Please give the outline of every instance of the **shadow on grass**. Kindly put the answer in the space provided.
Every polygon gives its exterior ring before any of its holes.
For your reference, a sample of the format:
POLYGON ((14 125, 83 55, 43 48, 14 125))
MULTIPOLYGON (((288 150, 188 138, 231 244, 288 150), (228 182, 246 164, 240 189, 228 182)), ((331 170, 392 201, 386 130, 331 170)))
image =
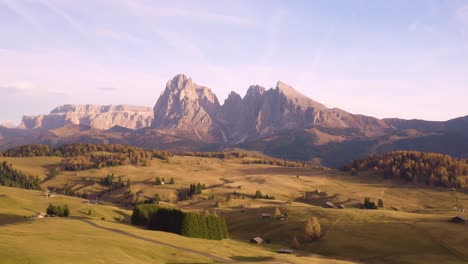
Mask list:
POLYGON ((11 214, 0 213, 0 226, 10 225, 20 223, 27 221, 27 219, 23 216, 11 214))
POLYGON ((121 216, 122 217, 124 218, 122 219, 128 220, 126 221, 130 220, 131 217, 132 216, 122 211, 118 210, 113 210, 113 212, 121 216))
POLYGON ((275 259, 272 257, 268 257, 262 256, 258 257, 246 256, 234 256, 230 258, 236 261, 241 261, 256 262, 267 261, 271 261, 275 259))

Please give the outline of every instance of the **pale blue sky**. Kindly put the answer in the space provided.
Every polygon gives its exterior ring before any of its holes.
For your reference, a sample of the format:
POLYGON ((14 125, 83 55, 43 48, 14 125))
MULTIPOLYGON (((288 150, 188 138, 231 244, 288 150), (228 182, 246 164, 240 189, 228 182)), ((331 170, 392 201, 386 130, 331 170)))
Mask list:
POLYGON ((55 0, 0 0, 0 122, 10 120, 18 122, 23 114, 47 113, 55 106, 66 103, 126 104, 153 106, 168 80, 178 73, 185 73, 197 83, 212 88, 222 102, 232 89, 243 95, 250 84, 259 84, 269 88, 281 80, 291 85, 304 94, 331 107, 336 107, 355 113, 381 117, 421 118, 432 120, 444 120, 468 114, 468 1, 233 1, 55 0))

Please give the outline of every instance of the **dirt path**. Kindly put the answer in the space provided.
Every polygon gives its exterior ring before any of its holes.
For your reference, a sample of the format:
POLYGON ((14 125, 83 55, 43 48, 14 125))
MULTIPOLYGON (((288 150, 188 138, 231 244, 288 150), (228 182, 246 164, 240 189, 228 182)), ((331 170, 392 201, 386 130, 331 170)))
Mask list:
POLYGON ((105 227, 99 225, 90 220, 84 219, 79 219, 79 220, 88 224, 94 227, 106 230, 112 232, 130 237, 148 242, 155 244, 161 245, 174 248, 185 252, 197 254, 213 260, 220 263, 235 263, 236 261, 219 257, 205 252, 200 251, 182 247, 170 244, 156 240, 147 238, 133 234, 132 234, 128 232, 117 229, 105 227))

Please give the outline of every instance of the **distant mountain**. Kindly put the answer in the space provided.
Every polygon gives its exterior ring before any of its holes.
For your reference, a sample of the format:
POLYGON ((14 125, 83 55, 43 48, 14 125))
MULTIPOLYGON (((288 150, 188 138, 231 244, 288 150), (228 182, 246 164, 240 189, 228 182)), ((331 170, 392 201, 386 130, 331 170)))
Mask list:
POLYGON ((380 119, 368 116, 352 114, 340 109, 330 108, 303 95, 280 80, 274 88, 266 89, 258 85, 251 85, 244 97, 232 91, 222 105, 210 88, 195 83, 185 75, 179 74, 167 82, 164 90, 153 108, 136 106, 63 105, 51 111, 50 115, 28 116, 24 117, 19 129, 0 127, 0 148, 4 148, 27 143, 43 143, 52 145, 77 142, 92 143, 116 143, 129 144, 147 148, 156 148, 180 151, 194 151, 221 150, 227 148, 242 148, 262 151, 276 157, 314 162, 336 167, 371 153, 381 153, 394 150, 415 150, 437 152, 463 157, 468 156, 468 116, 458 118, 443 122, 437 122, 420 120, 380 119))
POLYGON ((65 126, 70 124, 85 125, 98 129, 108 129, 116 125, 132 129, 139 129, 150 126, 153 118, 153 114, 150 107, 122 105, 106 105, 108 106, 92 105, 62 105, 52 110, 49 115, 24 116, 19 127, 26 129, 42 129, 49 130, 65 126))

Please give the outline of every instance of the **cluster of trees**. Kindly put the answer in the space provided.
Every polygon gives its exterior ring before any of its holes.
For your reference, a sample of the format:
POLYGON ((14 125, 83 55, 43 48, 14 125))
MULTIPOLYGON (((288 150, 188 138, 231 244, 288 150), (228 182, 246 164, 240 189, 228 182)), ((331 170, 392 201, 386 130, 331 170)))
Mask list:
POLYGON ((228 232, 225 220, 214 214, 201 214, 192 212, 188 213, 177 209, 159 207, 154 204, 141 204, 134 207, 133 213, 131 219, 132 224, 136 225, 145 226, 151 230, 155 230, 175 233, 190 237, 202 238, 207 239, 220 240, 228 237, 228 232))
POLYGON ((129 156, 128 154, 116 153, 98 153, 100 152, 90 154, 71 157, 63 158, 61 164, 64 170, 72 171, 83 170, 94 168, 98 168, 119 166, 126 165, 149 166, 150 162, 148 158, 141 158, 138 156, 129 156))
POLYGON ((270 195, 270 196, 267 194, 263 195, 260 190, 256 190, 256 192, 254 196, 255 199, 269 199, 274 200, 275 198, 275 197, 270 195))
POLYGON ((378 199, 378 203, 376 206, 375 202, 370 199, 370 197, 365 197, 364 202, 362 205, 362 208, 367 209, 374 209, 383 208, 384 206, 383 201, 382 199, 378 199))
POLYGON ((170 157, 174 156, 173 155, 171 152, 165 151, 153 150, 151 153, 152 157, 158 159, 168 161, 170 157))
POLYGON ((175 181, 173 177, 172 176, 170 180, 169 183, 166 182, 164 177, 161 179, 160 177, 156 177, 155 181, 155 185, 170 184, 175 184, 175 181))
POLYGON ((70 213, 70 211, 68 205, 57 205, 55 206, 51 204, 50 203, 46 211, 47 215, 52 216, 64 217, 68 217, 70 213))
POLYGON ((428 153, 412 151, 397 151, 382 155, 372 155, 364 159, 355 161, 344 168, 345 170, 350 171, 352 175, 356 175, 361 171, 372 171, 378 174, 382 175, 386 178, 395 179, 402 179, 409 182, 422 183, 434 186, 440 186, 460 188, 468 187, 468 160, 454 158, 448 155, 433 153, 428 153))
POLYGON ((284 167, 301 168, 306 168, 310 167, 307 163, 303 163, 292 161, 283 160, 275 159, 254 159, 252 160, 244 160, 243 159, 242 164, 262 164, 280 166, 284 167))
POLYGON ((0 156, 13 157, 28 157, 49 156, 56 156, 56 154, 54 148, 50 146, 41 144, 30 144, 28 145, 24 145, 16 147, 0 152, 0 156))
POLYGON ((20 171, 13 168, 13 166, 5 161, 0 164, 0 185, 11 187, 16 187, 26 189, 40 189, 40 180, 37 176, 35 177, 31 176, 27 176, 20 171))
POLYGON ((110 191, 121 188, 130 188, 131 186, 131 180, 129 179, 128 178, 126 182, 122 181, 122 176, 117 177, 117 181, 114 181, 115 177, 114 173, 110 173, 100 181, 101 184, 108 187, 110 191))
POLYGON ((33 145, 26 145, 17 147, 4 151, 1 155, 15 157, 57 156, 63 157, 62 164, 64 170, 72 170, 70 171, 125 165, 149 166, 153 156, 167 158, 169 152, 163 152, 157 151, 149 152, 137 147, 117 144, 72 144, 62 145, 55 148, 45 145, 35 144, 33 145))
POLYGON ((183 153, 178 153, 178 155, 183 156, 190 156, 208 158, 228 159, 234 159, 247 157, 247 154, 243 153, 235 152, 181 152, 183 153))
POLYGON ((201 194, 202 194, 202 192, 206 187, 206 185, 204 184, 199 183, 197 184, 190 184, 189 189, 187 189, 185 193, 181 194, 181 196, 182 200, 191 199, 194 195, 201 194))

